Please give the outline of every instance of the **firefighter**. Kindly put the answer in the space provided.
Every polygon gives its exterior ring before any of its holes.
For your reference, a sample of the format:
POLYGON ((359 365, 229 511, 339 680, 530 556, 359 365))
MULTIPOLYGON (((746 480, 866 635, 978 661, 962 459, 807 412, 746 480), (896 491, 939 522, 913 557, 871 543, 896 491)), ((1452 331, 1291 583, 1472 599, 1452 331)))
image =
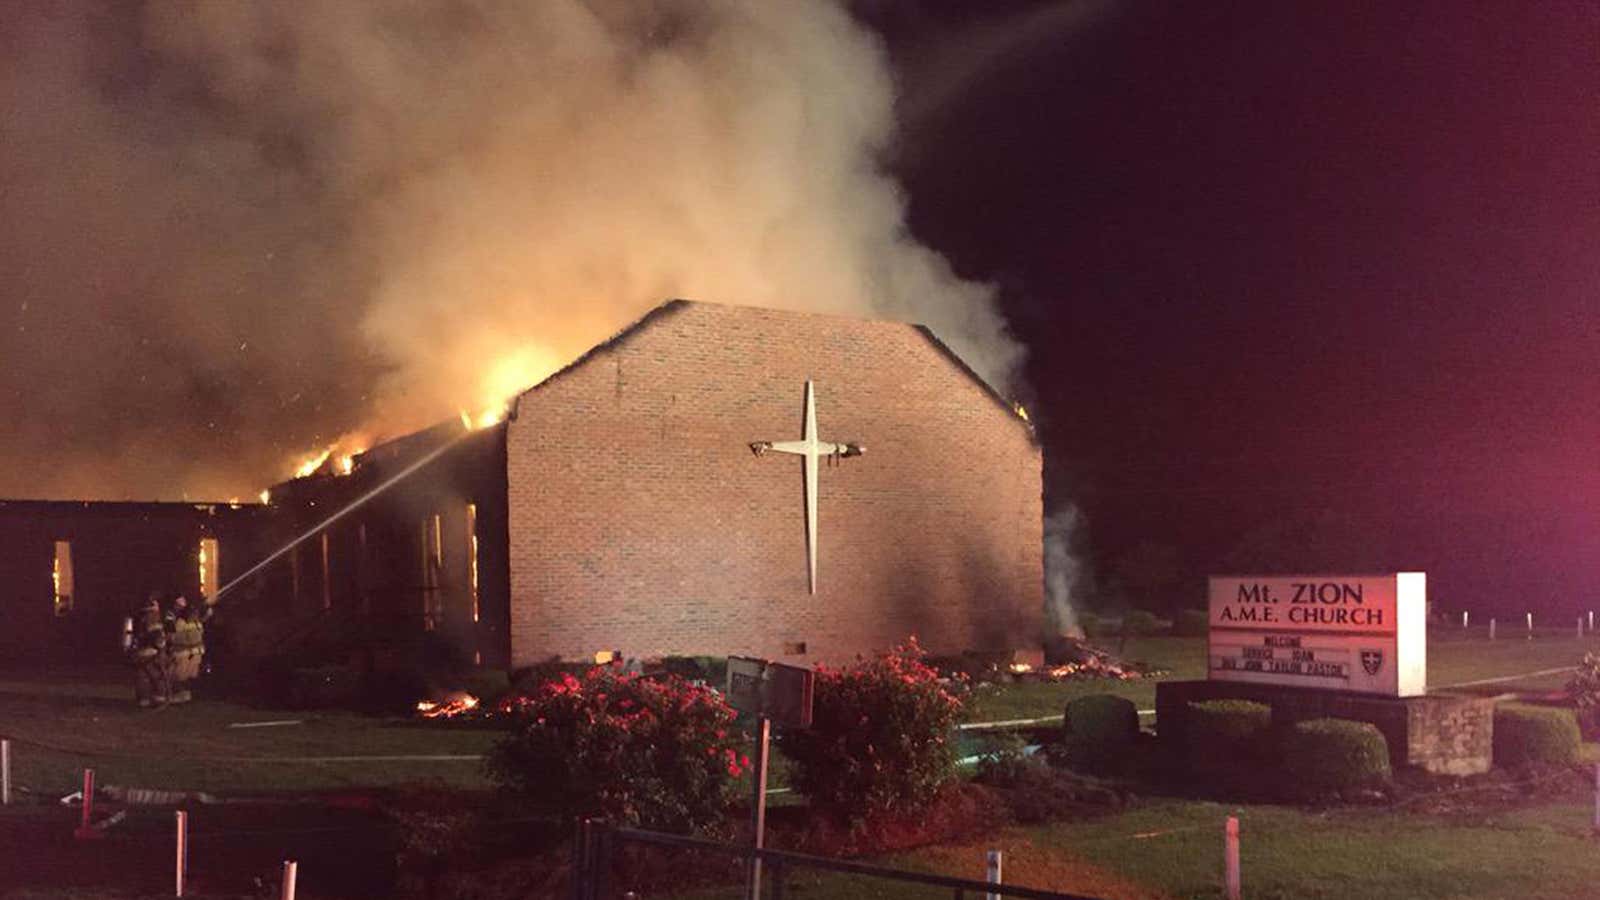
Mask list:
POLYGON ((134 618, 132 637, 128 651, 129 659, 135 670, 135 691, 138 704, 141 708, 163 705, 169 700, 167 645, 167 634, 163 624, 159 595, 153 593, 134 618))
POLYGON ((171 668, 172 701, 176 703, 186 702, 191 699, 190 683, 198 676, 204 651, 203 624, 197 608, 188 604, 186 598, 181 595, 174 600, 171 629, 169 637, 171 668))

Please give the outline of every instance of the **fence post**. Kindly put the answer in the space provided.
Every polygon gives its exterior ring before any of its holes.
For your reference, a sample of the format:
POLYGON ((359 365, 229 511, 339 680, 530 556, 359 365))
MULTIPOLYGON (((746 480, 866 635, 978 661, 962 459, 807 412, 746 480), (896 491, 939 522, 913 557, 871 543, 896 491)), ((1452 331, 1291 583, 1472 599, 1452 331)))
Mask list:
POLYGON ((283 865, 283 872, 281 894, 281 900, 295 900, 297 873, 297 862, 292 860, 286 860, 283 865))
POLYGON ((1595 807, 1593 821, 1593 829, 1600 834, 1600 763, 1597 763, 1595 769, 1595 807))
POLYGON ((10 743, 9 739, 0 739, 0 805, 11 805, 11 764, 10 743))
POLYGON ((1489 640, 1496 640, 1496 618, 1491 618, 1489 622, 1489 640))
POLYGON ((588 877, 589 847, 591 827, 590 820, 586 817, 577 819, 575 831, 571 872, 571 900, 586 900, 586 889, 588 877))
POLYGON ((185 895, 185 887, 188 851, 187 832, 187 812, 179 809, 175 814, 176 855, 175 862, 175 896, 181 898, 185 895))
POLYGON ((1237 818, 1229 816, 1226 821, 1225 828, 1225 884, 1227 900, 1241 900, 1241 884, 1239 846, 1239 827, 1237 818))
MULTIPOLYGON (((991 884, 1002 884, 1002 850, 989 850, 986 854, 986 881, 991 884)), ((989 891, 986 895, 987 900, 1001 900, 1001 894, 989 891)))
POLYGON ((93 768, 84 768, 81 811, 81 820, 79 828, 74 832, 74 837, 81 840, 98 838, 104 836, 92 826, 92 813, 95 777, 93 768))
POLYGON ((785 866, 781 860, 772 860, 767 865, 770 888, 769 896, 771 900, 782 900, 784 893, 785 866))
POLYGON ((1527 632, 1527 636, 1531 641, 1533 634, 1533 617, 1531 611, 1526 614, 1527 632))
POLYGON ((596 836, 594 876, 591 882, 591 900, 599 900, 610 896, 610 883, 612 875, 614 836, 613 830, 609 823, 601 823, 596 836))
POLYGON ((1462 611, 1462 627, 1465 631, 1469 626, 1469 611, 1462 611))

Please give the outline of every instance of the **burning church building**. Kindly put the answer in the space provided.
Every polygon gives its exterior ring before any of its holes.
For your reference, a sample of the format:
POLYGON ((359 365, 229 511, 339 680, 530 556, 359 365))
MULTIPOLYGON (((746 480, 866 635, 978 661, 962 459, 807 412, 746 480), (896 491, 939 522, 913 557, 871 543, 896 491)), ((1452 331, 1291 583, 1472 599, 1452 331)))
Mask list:
MULTIPOLYGON (((271 488, 266 506, 249 505, 243 546, 260 561, 266 548, 294 545, 249 576, 226 602, 278 610, 309 621, 331 617, 380 630, 430 634, 464 661, 501 669, 616 650, 629 657, 702 654, 837 661, 916 637, 935 653, 1040 647, 1044 629, 1041 452, 1030 424, 925 328, 908 324, 673 300, 513 399, 497 423, 450 419, 271 488)), ((249 570, 224 547, 224 577, 249 570)))

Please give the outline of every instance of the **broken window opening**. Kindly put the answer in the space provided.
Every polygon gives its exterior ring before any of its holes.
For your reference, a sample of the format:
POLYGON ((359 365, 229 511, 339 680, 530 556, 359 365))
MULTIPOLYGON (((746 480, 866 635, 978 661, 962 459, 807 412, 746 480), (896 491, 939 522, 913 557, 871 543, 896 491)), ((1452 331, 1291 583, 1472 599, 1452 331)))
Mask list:
POLYGON ((220 565, 219 541, 214 538, 202 538, 199 543, 198 555, 198 577, 201 596, 206 604, 213 604, 219 587, 220 565))
POLYGON ((476 506, 469 503, 466 509, 468 543, 468 565, 472 621, 476 623, 480 621, 480 603, 478 561, 479 546, 476 531, 476 506))
POLYGON ((330 537, 329 532, 325 530, 321 535, 322 567, 322 607, 325 611, 332 609, 331 563, 330 558, 330 537))
POLYGON ((73 610, 74 581, 70 541, 54 541, 54 554, 52 572, 53 594, 53 608, 55 616, 65 616, 73 610))
POLYGON ((443 564, 441 515, 435 514, 423 520, 422 527, 423 565, 423 609, 425 630, 436 629, 441 606, 440 589, 440 574, 443 564))

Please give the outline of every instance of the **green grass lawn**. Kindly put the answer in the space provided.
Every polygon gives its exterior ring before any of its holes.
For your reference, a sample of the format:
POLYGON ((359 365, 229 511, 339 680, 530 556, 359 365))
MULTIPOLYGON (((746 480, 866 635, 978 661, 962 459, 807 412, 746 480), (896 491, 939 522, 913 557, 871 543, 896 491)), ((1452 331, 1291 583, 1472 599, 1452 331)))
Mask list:
POLYGON ((156 710, 139 710, 130 702, 130 689, 113 684, 39 685, 0 680, 0 734, 13 739, 14 781, 41 794, 65 794, 80 784, 83 767, 95 767, 99 784, 232 793, 323 790, 436 779, 466 788, 486 785, 476 761, 439 761, 305 762, 295 757, 481 755, 493 741, 495 733, 403 719, 388 719, 330 711, 308 712, 260 709, 222 701, 201 700, 156 710), (232 723, 299 718, 303 724, 281 727, 241 729, 227 727, 232 723))
MULTIPOLYGON (((1230 814, 1241 822, 1241 866, 1244 895, 1253 898, 1496 900, 1509 897, 1562 900, 1595 896, 1600 879, 1600 858, 1589 830, 1592 807, 1582 802, 1544 804, 1472 821, 1377 808, 1349 808, 1325 812, 1278 806, 1228 806, 1207 802, 1158 800, 1106 818, 1010 830, 962 846, 925 848, 875 860, 891 867, 981 879, 984 849, 1002 849, 1009 881, 1027 886, 1111 898, 1217 898, 1221 893, 1223 825, 1230 814)), ((934 895, 926 889, 851 876, 807 874, 793 877, 787 896, 842 898, 914 898, 934 895)), ((732 888, 684 894, 697 900, 741 896, 732 888)))
MULTIPOLYGON (((114 670, 95 677, 59 677, 42 681, 0 678, 0 733, 17 741, 13 751, 16 782, 45 794, 70 792, 79 782, 83 766, 94 765, 101 783, 231 793, 320 790, 432 780, 468 788, 486 787, 480 765, 472 760, 302 761, 296 757, 470 756, 484 753, 497 733, 399 718, 382 718, 330 711, 304 712, 263 709, 212 699, 148 712, 132 707, 129 687, 116 681, 122 673, 114 670), (303 725, 235 730, 229 723, 299 718, 303 725)), ((1467 638, 1455 629, 1440 629, 1430 641, 1429 680, 1435 686, 1571 665, 1587 650, 1600 650, 1600 640, 1578 638, 1565 631, 1539 632, 1533 641, 1508 631, 1492 643, 1478 628, 1467 638)), ((1125 681, 1026 682, 974 688, 970 719, 980 721, 1059 716, 1067 700, 1090 693, 1112 693, 1129 698, 1146 710, 1153 706, 1156 678, 1125 681)), ((1167 671, 1165 678, 1204 678, 1204 638, 1131 638, 1120 655, 1167 671)), ((1564 674, 1503 684, 1504 689, 1560 687, 1564 674)), ((774 788, 785 783, 775 764, 774 788)))

